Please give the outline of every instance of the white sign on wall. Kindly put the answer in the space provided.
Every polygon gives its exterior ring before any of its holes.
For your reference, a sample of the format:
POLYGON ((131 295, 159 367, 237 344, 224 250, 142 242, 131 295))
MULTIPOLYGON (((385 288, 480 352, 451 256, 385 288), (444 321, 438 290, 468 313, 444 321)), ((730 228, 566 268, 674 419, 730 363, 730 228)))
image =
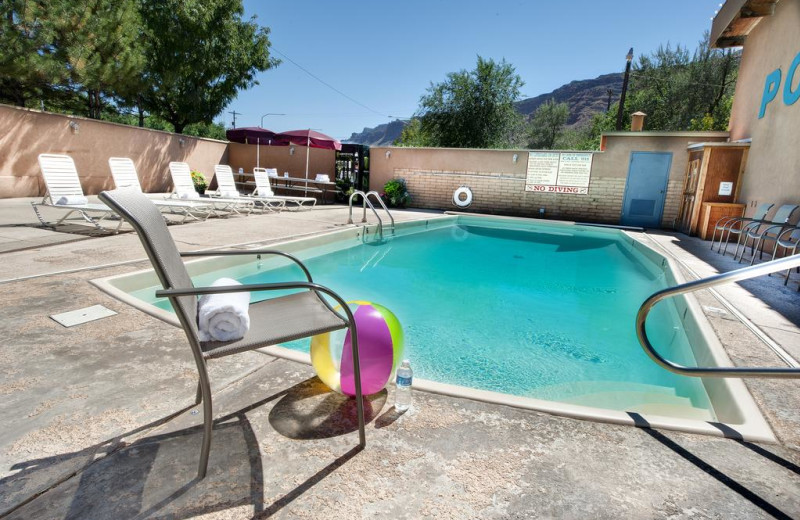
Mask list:
POLYGON ((591 175, 592 153, 576 152, 561 153, 557 152, 529 152, 525 187, 525 191, 534 192, 578 194, 587 194, 591 175))
POLYGON ((733 190, 733 182, 721 182, 719 188, 718 195, 721 196, 729 196, 732 194, 733 190))

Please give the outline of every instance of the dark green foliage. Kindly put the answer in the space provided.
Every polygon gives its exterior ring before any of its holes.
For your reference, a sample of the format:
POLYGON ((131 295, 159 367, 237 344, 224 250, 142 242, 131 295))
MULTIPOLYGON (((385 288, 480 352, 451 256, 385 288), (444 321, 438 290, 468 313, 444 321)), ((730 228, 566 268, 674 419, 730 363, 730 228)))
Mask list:
POLYGON ((403 144, 445 147, 474 148, 500 148, 508 145, 510 130, 521 116, 514 108, 513 103, 519 96, 519 90, 523 84, 514 67, 504 61, 498 62, 478 56, 475 69, 471 71, 464 70, 448 74, 445 82, 431 85, 420 100, 420 106, 416 115, 420 125, 406 132, 401 140, 403 144))
POLYGON ((197 122, 210 122, 236 95, 237 91, 256 85, 255 74, 277 65, 278 61, 269 56, 269 30, 260 26, 253 20, 243 20, 242 0, 143 0, 141 11, 147 48, 144 76, 145 88, 141 95, 141 104, 146 110, 158 114, 173 125, 176 132, 182 132, 186 125, 197 122))
POLYGON ((551 99, 540 106, 533 115, 529 127, 529 138, 528 147, 534 149, 553 149, 558 139, 563 134, 565 125, 569 117, 569 106, 565 103, 557 103, 551 99))
POLYGON ((390 207, 404 208, 410 199, 405 180, 401 178, 389 180, 384 186, 384 189, 381 195, 386 204, 390 207))
POLYGON ((243 20, 242 0, 29 0, 4 0, 0 5, 0 102, 67 113, 214 138, 224 138, 224 128, 211 122, 234 97, 237 91, 256 84, 255 74, 279 63, 269 56, 268 29, 261 27, 252 20, 243 20))

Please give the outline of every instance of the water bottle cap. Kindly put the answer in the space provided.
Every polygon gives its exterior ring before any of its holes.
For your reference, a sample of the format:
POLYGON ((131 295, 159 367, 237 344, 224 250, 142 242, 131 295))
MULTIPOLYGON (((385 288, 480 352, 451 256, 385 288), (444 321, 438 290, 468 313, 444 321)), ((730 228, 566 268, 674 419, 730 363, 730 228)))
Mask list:
POLYGON ((408 359, 404 359, 401 364, 401 365, 405 367, 410 366, 410 361, 408 359))

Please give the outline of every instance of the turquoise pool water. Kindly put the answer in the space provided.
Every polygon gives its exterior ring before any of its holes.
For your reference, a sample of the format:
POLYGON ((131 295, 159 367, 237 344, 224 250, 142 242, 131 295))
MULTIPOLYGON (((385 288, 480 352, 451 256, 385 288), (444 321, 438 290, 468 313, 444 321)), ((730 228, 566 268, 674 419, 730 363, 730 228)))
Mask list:
MULTIPOLYGON (((543 224, 461 217, 455 225, 394 237, 376 245, 350 239, 349 247, 325 254, 301 254, 316 281, 337 290, 346 300, 358 299, 378 302, 393 311, 402 323, 406 337, 406 353, 418 378, 517 395, 620 410, 673 414, 713 420, 713 411, 701 381, 672 374, 653 363, 640 348, 635 335, 634 318, 640 304, 651 293, 666 286, 663 270, 629 245, 631 239, 619 232, 586 227, 543 224)), ((648 321, 648 333, 665 356, 685 365, 697 365, 674 308, 668 303, 657 305, 648 321)), ((244 284, 303 278, 298 269, 290 267, 268 270, 254 261, 229 273, 219 271, 196 278, 196 284, 207 284, 219 277, 232 275, 244 284)), ((133 294, 153 302, 153 287, 133 294)), ((300 341, 286 346, 307 352, 309 341, 300 341)), ((156 302, 160 307, 169 308, 168 302, 156 302)))

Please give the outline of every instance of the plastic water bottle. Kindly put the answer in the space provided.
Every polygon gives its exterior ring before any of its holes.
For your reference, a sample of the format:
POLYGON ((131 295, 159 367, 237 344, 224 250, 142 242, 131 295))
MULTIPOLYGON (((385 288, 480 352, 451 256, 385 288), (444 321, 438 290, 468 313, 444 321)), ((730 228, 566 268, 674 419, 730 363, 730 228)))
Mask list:
POLYGON ((395 409, 400 412, 408 410, 412 404, 412 396, 411 392, 413 372, 410 366, 410 363, 408 359, 402 361, 401 366, 397 369, 396 378, 395 409))

